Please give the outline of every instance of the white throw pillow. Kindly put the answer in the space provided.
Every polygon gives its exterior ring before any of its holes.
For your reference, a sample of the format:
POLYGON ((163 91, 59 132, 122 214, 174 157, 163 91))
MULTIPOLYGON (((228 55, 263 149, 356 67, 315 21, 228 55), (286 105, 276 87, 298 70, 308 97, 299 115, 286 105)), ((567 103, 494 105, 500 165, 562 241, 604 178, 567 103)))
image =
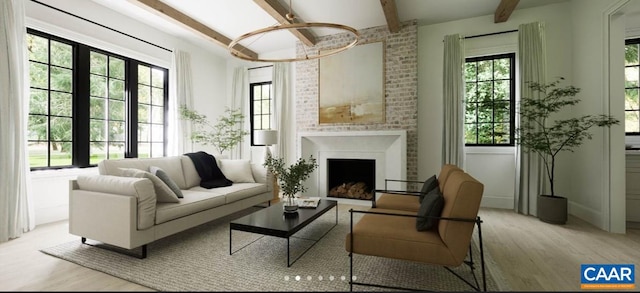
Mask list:
POLYGON ((250 162, 249 160, 229 159, 220 159, 220 168, 226 178, 236 183, 255 183, 252 172, 250 162))
POLYGON ((178 196, 159 178, 155 175, 151 173, 146 171, 133 168, 120 168, 122 171, 122 176, 125 177, 148 178, 152 181, 155 190, 156 196, 156 201, 160 203, 163 202, 178 203, 179 201, 178 196))

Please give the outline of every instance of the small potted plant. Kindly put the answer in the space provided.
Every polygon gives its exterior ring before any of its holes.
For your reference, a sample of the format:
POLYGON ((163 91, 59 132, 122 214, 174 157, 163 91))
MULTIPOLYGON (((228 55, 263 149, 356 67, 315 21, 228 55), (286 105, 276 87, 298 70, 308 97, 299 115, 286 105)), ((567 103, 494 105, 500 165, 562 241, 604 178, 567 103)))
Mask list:
POLYGON ((287 168, 283 159, 281 158, 275 158, 271 156, 267 156, 263 165, 269 169, 278 179, 279 187, 283 194, 284 208, 284 213, 293 213, 297 212, 298 206, 295 199, 298 194, 306 191, 306 187, 302 184, 318 166, 314 157, 310 156, 308 160, 302 158, 298 158, 297 162, 291 165, 287 168))
POLYGON ((542 160, 550 185, 550 194, 540 194, 537 199, 537 210, 538 218, 546 223, 563 224, 567 222, 567 197, 558 196, 555 192, 555 177, 556 157, 562 151, 568 151, 572 152, 586 140, 591 139, 593 135, 588 131, 593 127, 608 127, 621 122, 612 116, 608 115, 586 115, 579 117, 554 120, 551 124, 550 115, 558 112, 566 106, 572 106, 577 104, 581 101, 574 96, 580 92, 580 89, 573 86, 560 87, 559 83, 565 79, 561 77, 555 81, 547 84, 534 82, 529 82, 529 87, 535 92, 539 93, 540 98, 526 97, 522 98, 519 111, 522 122, 520 127, 516 131, 516 142, 522 146, 524 152, 533 152, 539 155, 542 160))

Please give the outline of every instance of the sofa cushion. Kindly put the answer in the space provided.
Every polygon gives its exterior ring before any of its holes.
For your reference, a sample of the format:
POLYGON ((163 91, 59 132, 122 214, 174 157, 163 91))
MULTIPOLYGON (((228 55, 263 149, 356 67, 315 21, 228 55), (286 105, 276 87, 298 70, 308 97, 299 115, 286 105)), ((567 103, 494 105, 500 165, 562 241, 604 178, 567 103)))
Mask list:
POLYGON ((267 168, 258 163, 251 163, 251 168, 253 177, 256 183, 267 183, 269 186, 272 182, 272 178, 267 178, 268 176, 272 176, 274 175, 269 172, 267 172, 267 168))
POLYGON ((155 166, 151 166, 149 169, 149 172, 156 176, 160 179, 175 193, 178 198, 183 198, 183 195, 181 190, 177 184, 171 179, 165 171, 160 168, 155 166))
POLYGON ((237 159, 234 160, 230 159, 220 159, 220 168, 223 173, 227 178, 235 183, 255 183, 255 179, 253 178, 251 166, 249 160, 245 160, 237 159))
POLYGON ((439 219, 428 217, 440 217, 444 204, 444 199, 442 194, 438 188, 434 188, 431 192, 427 193, 422 201, 419 209, 417 213, 418 217, 416 221, 416 229, 419 231, 425 231, 433 228, 437 223, 439 219))
POLYGON ((184 198, 180 200, 180 203, 158 203, 156 214, 156 224, 160 224, 165 222, 213 208, 224 205, 225 203, 225 195, 214 190, 199 191, 187 190, 183 190, 184 198))
POLYGON ((131 168, 122 168, 122 176, 127 177, 143 178, 147 178, 151 180, 153 184, 156 194, 156 201, 160 203, 161 202, 180 202, 177 196, 161 179, 154 175, 149 172, 137 169, 131 168))
POLYGON ((133 178, 105 175, 94 175, 90 176, 82 175, 77 176, 77 182, 79 189, 83 190, 113 194, 118 194, 126 196, 135 196, 137 199, 137 228, 143 230, 153 226, 156 212, 156 197, 152 182, 146 178, 133 178))
POLYGON ((214 191, 221 194, 224 194, 226 199, 226 204, 230 203, 247 198, 266 192, 268 192, 266 184, 258 183, 239 183, 229 186, 225 187, 221 187, 213 189, 206 189, 202 187, 196 187, 189 189, 192 191, 214 191))
POLYGON ((185 185, 181 160, 181 156, 172 156, 174 157, 151 158, 130 158, 114 160, 104 160, 98 163, 99 173, 103 175, 108 175, 121 176, 121 170, 118 168, 133 168, 146 171, 152 166, 156 166, 163 169, 171 178, 182 189, 185 185))
POLYGON ((181 156, 181 162, 184 174, 184 179, 185 185, 183 186, 177 185, 183 190, 189 189, 193 187, 199 186, 201 179, 198 173, 192 160, 187 156, 181 156))

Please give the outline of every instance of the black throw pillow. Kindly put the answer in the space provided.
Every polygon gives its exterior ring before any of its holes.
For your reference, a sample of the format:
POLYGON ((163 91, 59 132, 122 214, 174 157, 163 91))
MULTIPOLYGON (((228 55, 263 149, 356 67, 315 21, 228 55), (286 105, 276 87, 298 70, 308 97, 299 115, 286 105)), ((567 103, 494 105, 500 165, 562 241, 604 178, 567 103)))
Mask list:
POLYGON ((420 192, 420 203, 424 199, 425 195, 430 192, 434 189, 439 187, 439 184, 437 179, 436 178, 436 174, 425 180, 425 181, 420 192))
POLYGON ((416 229, 419 231, 424 231, 428 230, 432 228, 437 224, 439 219, 433 218, 421 218, 424 217, 440 217, 441 215, 444 204, 444 198, 438 187, 427 194, 422 202, 417 214, 418 216, 416 223, 416 229))

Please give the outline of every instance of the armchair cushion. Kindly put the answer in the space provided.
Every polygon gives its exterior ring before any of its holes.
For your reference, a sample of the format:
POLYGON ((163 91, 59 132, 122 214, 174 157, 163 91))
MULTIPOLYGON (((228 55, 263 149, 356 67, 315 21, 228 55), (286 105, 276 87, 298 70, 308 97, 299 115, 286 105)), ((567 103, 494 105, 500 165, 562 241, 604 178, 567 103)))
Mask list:
POLYGON ((421 203, 420 208, 417 213, 418 217, 416 221, 416 229, 419 231, 426 231, 433 228, 437 224, 438 220, 437 218, 428 218, 431 217, 440 217, 441 215, 444 204, 444 198, 438 187, 430 191, 432 192, 427 193, 424 199, 421 203))
POLYGON ((424 183, 420 192, 420 194, 419 201, 422 202, 426 195, 427 194, 433 190, 439 187, 438 181, 435 174, 434 175, 427 179, 424 183))

